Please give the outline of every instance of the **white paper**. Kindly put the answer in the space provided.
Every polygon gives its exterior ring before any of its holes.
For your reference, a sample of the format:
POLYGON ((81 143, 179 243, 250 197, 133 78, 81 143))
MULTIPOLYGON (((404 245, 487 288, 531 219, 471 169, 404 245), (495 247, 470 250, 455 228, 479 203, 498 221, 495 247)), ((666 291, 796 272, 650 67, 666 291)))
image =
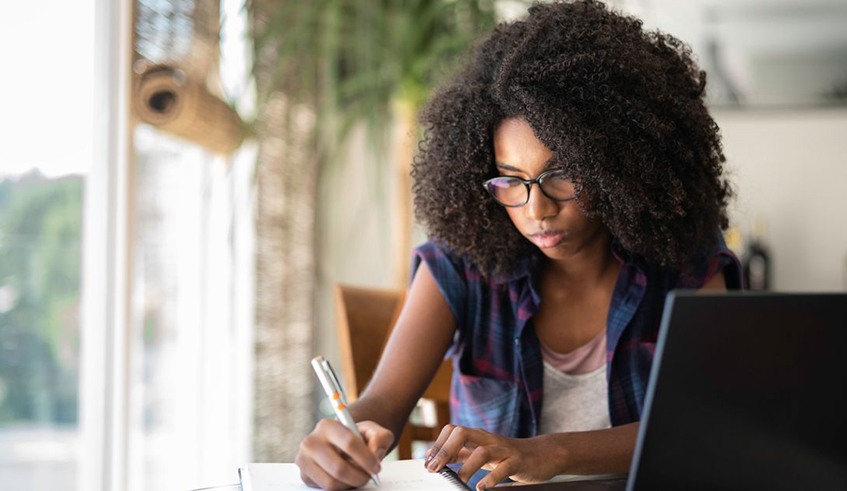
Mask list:
MULTIPOLYGON (((377 487, 371 480, 361 489, 386 491, 413 490, 453 490, 458 489, 448 480, 439 474, 431 473, 424 468, 423 459, 416 460, 388 461, 382 463, 382 469, 379 475, 381 486, 377 487)), ((247 466, 252 487, 252 491, 299 491, 312 490, 301 481, 299 468, 294 463, 255 463, 247 466)))

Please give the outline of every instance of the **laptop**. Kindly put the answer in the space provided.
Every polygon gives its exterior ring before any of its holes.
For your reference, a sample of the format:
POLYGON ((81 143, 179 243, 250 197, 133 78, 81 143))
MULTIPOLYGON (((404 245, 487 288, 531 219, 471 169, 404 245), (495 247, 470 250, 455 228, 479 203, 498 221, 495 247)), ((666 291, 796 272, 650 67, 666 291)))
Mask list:
POLYGON ((631 491, 672 489, 697 490, 842 490, 847 489, 847 294, 784 294, 743 292, 711 295, 677 291, 669 293, 665 306, 641 424, 628 479, 551 483, 529 486, 534 490, 624 490, 631 491))

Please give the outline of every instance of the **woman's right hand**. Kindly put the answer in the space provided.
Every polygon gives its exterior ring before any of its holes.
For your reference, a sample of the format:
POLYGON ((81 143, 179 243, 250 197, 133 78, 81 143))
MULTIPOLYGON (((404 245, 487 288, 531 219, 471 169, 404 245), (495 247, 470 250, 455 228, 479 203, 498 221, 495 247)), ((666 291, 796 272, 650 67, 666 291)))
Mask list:
POLYGON ((301 443, 295 461, 299 468, 303 482, 309 486, 332 491, 361 487, 367 483, 370 478, 369 473, 378 474, 381 460, 385 456, 394 440, 393 432, 372 421, 357 422, 358 429, 364 438, 364 442, 337 421, 330 419, 322 419, 315 428, 301 443))

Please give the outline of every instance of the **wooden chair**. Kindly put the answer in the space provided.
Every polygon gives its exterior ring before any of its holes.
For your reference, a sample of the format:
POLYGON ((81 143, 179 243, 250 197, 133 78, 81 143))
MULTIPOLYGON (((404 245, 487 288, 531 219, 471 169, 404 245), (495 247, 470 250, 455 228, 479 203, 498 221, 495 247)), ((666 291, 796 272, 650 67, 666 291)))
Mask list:
MULTIPOLYGON (((339 339, 346 390, 350 402, 357 399, 368 383, 376 367, 389 335, 400 313, 405 295, 403 291, 368 289, 336 284, 334 292, 339 339)), ((445 360, 421 400, 432 400, 435 407, 435 421, 433 426, 420 426, 407 422, 398 441, 399 459, 408 459, 412 457, 412 441, 432 442, 436 439, 442 427, 449 422, 449 396, 452 373, 452 365, 445 360)))

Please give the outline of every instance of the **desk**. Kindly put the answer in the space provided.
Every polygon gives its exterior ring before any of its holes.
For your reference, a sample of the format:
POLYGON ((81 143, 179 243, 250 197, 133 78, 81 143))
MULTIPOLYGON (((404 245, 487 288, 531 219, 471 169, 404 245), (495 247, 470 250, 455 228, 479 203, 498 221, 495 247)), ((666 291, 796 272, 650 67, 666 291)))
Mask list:
MULTIPOLYGON (((502 484, 492 489, 500 489, 518 491, 526 490, 527 491, 599 491, 622 490, 626 489, 626 479, 611 479, 606 480, 570 481, 552 482, 530 485, 523 485, 519 483, 514 483, 502 484)), ((242 491, 239 484, 227 485, 195 489, 189 491, 242 491)))

